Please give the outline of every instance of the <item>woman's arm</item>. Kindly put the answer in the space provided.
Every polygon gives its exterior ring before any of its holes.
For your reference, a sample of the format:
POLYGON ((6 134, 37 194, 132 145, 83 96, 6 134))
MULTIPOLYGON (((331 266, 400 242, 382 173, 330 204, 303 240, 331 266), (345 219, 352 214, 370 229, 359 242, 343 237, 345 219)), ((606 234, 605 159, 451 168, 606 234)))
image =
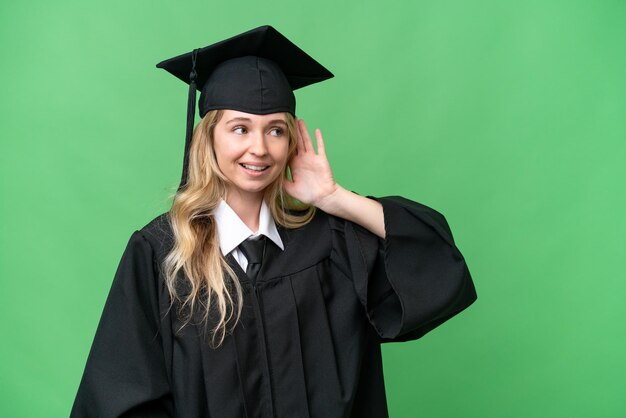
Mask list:
POLYGON ((313 145, 313 141, 304 122, 301 118, 298 122, 299 137, 297 143, 297 153, 291 161, 290 166, 293 181, 285 181, 285 189, 290 195, 305 203, 313 205, 327 213, 353 222, 360 225, 381 238, 385 238, 384 218, 382 205, 377 201, 360 196, 345 189, 335 182, 332 173, 325 151, 323 138, 319 129, 315 129, 315 134, 318 152, 316 154, 313 145))
POLYGON ((174 417, 174 407, 163 347, 161 325, 166 323, 160 315, 158 292, 158 273, 154 267, 154 251, 142 232, 135 232, 131 237, 117 269, 95 336, 70 416, 71 418, 158 417, 174 417))
POLYGON ((293 180, 286 182, 285 189, 292 196, 336 216, 356 223, 385 240, 382 255, 380 242, 373 236, 342 222, 346 228, 337 228, 338 238, 344 245, 337 245, 330 259, 345 271, 349 271, 359 299, 366 309, 367 315, 380 337, 380 342, 407 341, 419 338, 469 306, 476 298, 476 292, 465 260, 455 244, 448 224, 443 215, 424 205, 398 197, 389 197, 373 200, 351 193, 335 183, 325 152, 323 138, 318 128, 315 132, 318 151, 316 155, 305 124, 299 120, 298 154, 290 162, 293 180))

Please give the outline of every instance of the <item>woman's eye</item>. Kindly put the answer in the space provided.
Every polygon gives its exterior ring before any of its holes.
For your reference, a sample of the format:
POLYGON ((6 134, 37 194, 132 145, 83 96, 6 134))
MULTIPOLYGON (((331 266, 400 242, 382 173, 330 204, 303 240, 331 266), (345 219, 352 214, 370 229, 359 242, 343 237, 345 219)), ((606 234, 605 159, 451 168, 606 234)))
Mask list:
POLYGON ((284 132, 282 128, 272 128, 270 131, 271 135, 274 136, 279 137, 277 136, 282 136, 284 132))
POLYGON ((247 132, 245 127, 235 127, 233 130, 234 133, 241 135, 246 133, 247 132))

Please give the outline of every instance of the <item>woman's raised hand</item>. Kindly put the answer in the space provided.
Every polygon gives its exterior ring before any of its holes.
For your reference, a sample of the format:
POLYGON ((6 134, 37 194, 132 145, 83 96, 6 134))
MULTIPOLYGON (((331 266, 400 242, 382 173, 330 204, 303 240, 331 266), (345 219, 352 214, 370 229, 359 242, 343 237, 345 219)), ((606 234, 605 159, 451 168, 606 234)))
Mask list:
POLYGON ((290 166, 292 181, 286 180, 284 186, 287 193, 304 203, 310 204, 322 209, 326 200, 338 190, 339 186, 335 183, 330 165, 326 156, 323 138, 320 130, 316 128, 315 133, 317 148, 317 153, 315 152, 312 139, 303 120, 299 119, 297 121, 298 130, 297 149, 296 154, 290 162, 290 166))
POLYGON ((313 147, 313 142, 303 120, 297 120, 298 130, 297 153, 290 162, 290 167, 293 181, 285 180, 284 187, 287 193, 300 201, 314 206, 329 214, 357 223, 383 239, 386 235, 384 221, 383 207, 378 201, 361 196, 346 190, 335 182, 326 156, 323 138, 320 130, 316 128, 315 133, 317 148, 317 154, 313 147))

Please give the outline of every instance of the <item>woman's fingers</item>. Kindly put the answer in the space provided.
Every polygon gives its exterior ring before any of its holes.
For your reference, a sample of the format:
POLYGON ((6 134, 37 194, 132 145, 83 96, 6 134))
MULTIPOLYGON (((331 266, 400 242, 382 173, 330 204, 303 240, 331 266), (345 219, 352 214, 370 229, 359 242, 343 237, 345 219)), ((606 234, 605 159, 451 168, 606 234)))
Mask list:
POLYGON ((307 149, 306 148, 304 142, 302 129, 301 125, 301 121, 299 118, 296 122, 297 125, 298 137, 297 145, 298 153, 303 152, 307 149))
MULTIPOLYGON (((298 145, 298 149, 301 149, 305 152, 314 152, 313 141, 309 133, 305 123, 302 119, 298 119, 297 123, 298 127, 299 137, 298 145)), ((316 128, 314 133, 316 140, 318 155, 325 155, 325 150, 323 138, 320 129, 316 128)))
POLYGON ((299 119, 296 119, 296 129, 297 127, 296 134, 297 135, 296 142, 296 155, 297 155, 304 151, 303 146, 302 136, 301 132, 299 119))
POLYGON ((305 122, 301 119, 300 120, 299 118, 298 123, 300 134, 301 139, 302 137, 302 143, 305 152, 313 151, 313 147, 312 140, 305 122))
POLYGON ((325 147, 324 142, 320 128, 316 128, 315 133, 317 147, 317 151, 318 155, 326 157, 325 156, 325 147))

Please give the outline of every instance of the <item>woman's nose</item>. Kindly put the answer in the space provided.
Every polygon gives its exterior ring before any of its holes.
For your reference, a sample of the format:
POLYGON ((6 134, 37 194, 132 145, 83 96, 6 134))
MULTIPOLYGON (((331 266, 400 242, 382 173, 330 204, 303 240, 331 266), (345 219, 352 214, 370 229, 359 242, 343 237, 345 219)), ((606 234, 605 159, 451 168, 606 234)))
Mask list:
POLYGON ((255 155, 263 156, 267 154, 267 150, 264 133, 256 133, 252 136, 249 151, 250 152, 255 155))

